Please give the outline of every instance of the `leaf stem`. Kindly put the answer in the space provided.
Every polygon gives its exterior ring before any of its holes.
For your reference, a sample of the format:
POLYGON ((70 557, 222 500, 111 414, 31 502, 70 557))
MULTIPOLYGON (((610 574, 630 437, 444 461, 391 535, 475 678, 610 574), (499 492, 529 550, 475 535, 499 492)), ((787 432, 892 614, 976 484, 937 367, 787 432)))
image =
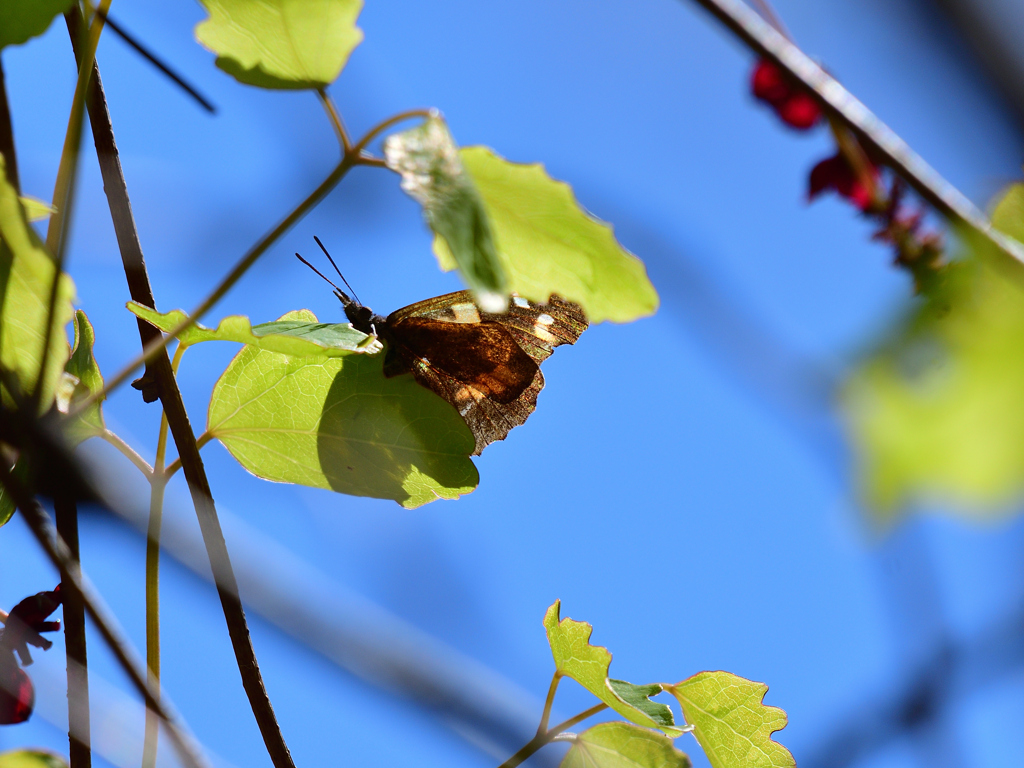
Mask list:
POLYGON ((548 726, 551 710, 557 689, 561 679, 562 675, 556 670, 553 675, 549 688, 545 702, 537 732, 538 734, 542 734, 546 733, 548 726))
POLYGON ((354 153, 358 154, 365 150, 371 141, 384 131, 396 124, 407 120, 419 117, 425 119, 431 117, 436 111, 429 109, 413 109, 395 115, 379 123, 367 132, 352 149, 354 153))
POLYGON ((106 430, 96 435, 114 447, 127 458, 151 481, 155 470, 147 462, 118 435, 107 428, 106 430))
POLYGON ((554 741, 557 736, 575 725, 607 708, 606 704, 600 703, 545 731, 538 730, 537 735, 497 768, 515 768, 538 751, 544 746, 554 741))
MULTIPOLYGON (((145 575, 146 609, 146 657, 149 683, 155 687, 159 687, 161 661, 160 646, 159 593, 159 566, 162 517, 167 475, 163 472, 168 432, 168 422, 166 414, 162 414, 158 434, 154 470, 151 481, 150 508, 147 537, 145 575)), ((154 711, 146 709, 143 747, 142 768, 155 768, 159 733, 159 719, 154 711)))
MULTIPOLYGON (((70 768, 91 768, 89 687, 85 619, 85 610, 81 595, 69 589, 62 597, 67 662, 69 758, 70 768)), ((58 533, 67 545, 69 556, 76 565, 80 562, 78 512, 75 498, 63 490, 55 495, 54 508, 58 533)), ((61 569, 62 582, 70 576, 66 569, 61 569)))
POLYGON ((740 0, 694 0, 715 17, 741 41, 759 56, 769 60, 801 84, 819 103, 830 117, 838 121, 854 134, 866 150, 879 156, 925 200, 947 219, 964 224, 989 240, 1005 255, 1024 264, 1024 247, 996 230, 986 216, 961 192, 942 177, 861 102, 794 44, 740 0))
POLYGON ((333 101, 327 92, 325 88, 322 87, 317 90, 317 95, 321 102, 329 118, 341 145, 343 155, 347 155, 350 151, 351 147, 350 140, 339 113, 333 101))

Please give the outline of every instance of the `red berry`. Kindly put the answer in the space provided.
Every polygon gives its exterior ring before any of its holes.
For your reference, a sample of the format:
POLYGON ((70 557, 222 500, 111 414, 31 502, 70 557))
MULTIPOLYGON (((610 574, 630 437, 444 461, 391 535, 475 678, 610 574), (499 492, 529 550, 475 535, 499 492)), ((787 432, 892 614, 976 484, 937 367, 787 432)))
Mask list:
MULTIPOLYGON (((865 186, 857 176, 843 155, 839 153, 816 164, 810 173, 808 197, 812 200, 824 191, 831 190, 850 201, 862 211, 867 211, 873 203, 873 191, 865 186)), ((877 180, 878 170, 872 167, 871 171, 877 180)))
POLYGON ((821 118, 821 110, 817 102, 808 94, 804 92, 796 92, 782 104, 778 106, 776 110, 782 120, 791 127, 798 130, 807 130, 815 126, 821 118))
POLYGON ((773 62, 766 60, 760 60, 755 67, 751 77, 751 87, 753 95, 757 98, 775 106, 787 100, 792 94, 792 89, 784 77, 782 72, 773 62))
POLYGON ((15 724, 26 721, 32 713, 34 702, 34 688, 28 675, 15 663, 12 655, 9 659, 0 661, 0 725, 15 724))

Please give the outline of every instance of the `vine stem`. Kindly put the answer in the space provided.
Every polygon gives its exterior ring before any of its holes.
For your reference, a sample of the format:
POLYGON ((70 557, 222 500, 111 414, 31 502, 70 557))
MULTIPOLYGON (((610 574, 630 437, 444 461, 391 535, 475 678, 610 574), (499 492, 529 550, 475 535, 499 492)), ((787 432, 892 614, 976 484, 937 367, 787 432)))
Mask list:
POLYGON ((146 476, 147 480, 152 480, 153 472, 153 468, 133 449, 119 436, 108 429, 100 433, 98 436, 116 449, 126 457, 146 476))
POLYGON ((949 220, 963 224, 979 233, 996 246, 1003 255, 1024 264, 1024 247, 996 230, 986 216, 962 193, 942 177, 916 153, 894 132, 821 67, 752 9, 739 0, 693 0, 716 18, 757 55, 771 61, 800 83, 821 105, 829 116, 853 132, 867 150, 885 158, 885 162, 911 186, 923 199, 949 220))
POLYGON ((497 768, 515 768, 538 751, 544 746, 554 741, 557 736, 570 728, 607 708, 606 704, 600 703, 547 730, 539 728, 535 737, 497 768))
MULTIPOLYGON (((274 768, 295 768, 266 691, 252 644, 243 607, 206 473, 160 332, 140 318, 138 325, 141 341, 157 344, 151 371, 193 500, 242 682, 274 768)), ((132 299, 150 308, 156 308, 118 154, 98 66, 93 61, 93 86, 88 92, 88 110, 105 192, 132 299)), ((82 23, 80 8, 73 5, 67 17, 82 23)), ((78 57, 78 35, 69 23, 72 43, 78 57)), ((147 699, 147 704, 160 714, 160 701, 147 699)), ((214 302, 231 285, 224 285, 221 293, 212 297, 214 302)), ((249 264, 260 254, 254 253, 249 264)))
POLYGON ((317 95, 321 102, 335 131, 342 149, 342 153, 346 155, 350 152, 351 148, 350 140, 340 115, 333 101, 325 89, 321 87, 317 91, 317 95))
MULTIPOLYGON (((90 729, 90 706, 85 618, 85 608, 81 595, 70 589, 66 595, 62 595, 67 664, 69 757, 70 768, 91 768, 90 729)), ((80 563, 78 511, 74 497, 67 492, 60 491, 55 494, 54 507, 58 535, 67 544, 69 557, 76 564, 80 563)), ((66 568, 61 568, 62 583, 71 577, 66 568)))
MULTIPOLYGON (((33 389, 31 400, 33 411, 38 412, 47 377, 45 373, 47 369, 58 294, 64 270, 68 229, 71 221, 81 145, 84 114, 96 52, 104 24, 101 17, 95 16, 92 24, 83 33, 78 23, 75 37, 86 37, 84 50, 78 60, 78 75, 51 204, 54 210, 49 219, 45 245, 56 262, 49 290, 47 318, 43 334, 43 344, 40 352, 39 375, 33 389)), ((109 8, 111 0, 102 0, 100 6, 105 13, 109 8)), ((72 24, 70 8, 65 17, 70 33, 72 24)))
MULTIPOLYGON (((165 414, 161 414, 153 473, 151 479, 150 507, 147 536, 145 576, 146 610, 146 656, 149 680, 154 687, 159 686, 161 665, 159 603, 159 566, 162 517, 167 477, 164 472, 164 466, 169 423, 165 414)), ((143 747, 142 768, 155 768, 159 733, 159 719, 154 711, 146 709, 143 747)), ((176 371, 183 347, 179 345, 172 368, 176 371)))
POLYGON ((547 729, 551 710, 557 689, 561 679, 562 675, 556 670, 553 675, 546 698, 537 732, 539 734, 545 733, 547 729))
POLYGON ((184 763, 192 768, 209 768, 198 747, 182 727, 167 698, 151 687, 106 607, 90 585, 85 582, 78 562, 72 558, 67 545, 55 530, 46 513, 23 484, 0 461, 0 482, 9 493, 46 555, 62 574, 62 590, 82 601, 86 612, 92 619, 97 629, 134 686, 143 697, 146 705, 154 709, 164 722, 173 745, 184 763))
MULTIPOLYGON (((161 334, 140 318, 137 322, 153 330, 141 354, 129 363, 116 375, 106 382, 103 390, 79 401, 70 415, 77 415, 97 402, 109 396, 112 391, 122 384, 141 366, 151 362, 179 335, 192 326, 224 296, 267 249, 330 192, 353 167, 360 165, 381 166, 384 162, 378 158, 363 155, 364 150, 373 139, 388 128, 400 122, 418 117, 427 118, 433 114, 431 110, 415 109, 394 115, 370 129, 357 143, 353 145, 323 182, 287 216, 248 251, 210 294, 180 323, 165 334, 161 334)), ((135 300, 151 308, 155 305, 136 298, 135 300)))

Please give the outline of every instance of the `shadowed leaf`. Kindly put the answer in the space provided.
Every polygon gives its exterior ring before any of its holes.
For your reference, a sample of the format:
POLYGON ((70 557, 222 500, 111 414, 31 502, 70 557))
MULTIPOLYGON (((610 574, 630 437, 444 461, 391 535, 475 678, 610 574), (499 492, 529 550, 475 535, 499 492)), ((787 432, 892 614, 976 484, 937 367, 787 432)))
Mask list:
MULTIPOLYGON (((15 191, 6 180, 0 157, 0 364, 14 374, 24 395, 31 394, 39 377, 51 289, 56 270, 54 262, 35 232, 28 224, 26 215, 15 191)), ((52 403, 70 351, 64 327, 71 320, 74 285, 66 274, 60 276, 50 338, 50 348, 43 380, 41 410, 47 410, 52 403)))
MULTIPOLYGON (((352 328, 349 323, 333 324, 290 320, 269 322, 251 326, 249 319, 243 316, 230 316, 221 320, 216 329, 210 329, 198 324, 192 325, 180 335, 179 340, 186 346, 208 341, 228 341, 245 343, 270 351, 296 356, 313 355, 332 357, 358 352, 371 354, 380 351, 381 345, 376 339, 352 328)), ((126 307, 135 315, 149 322, 163 332, 169 332, 188 317, 183 311, 175 310, 162 314, 135 302, 129 302, 126 307)))
POLYGON ((197 26, 195 32, 198 41, 217 55, 217 66, 244 84, 274 89, 311 89, 326 86, 337 78, 353 50, 363 39, 362 31, 355 25, 362 6, 361 0, 200 0, 211 16, 197 26))
POLYGON ((678 700, 688 723, 694 726, 694 735, 704 751, 713 768, 795 768, 795 761, 787 749, 770 738, 773 733, 785 727, 788 718, 782 709, 763 705, 762 700, 769 687, 726 672, 717 671, 700 673, 675 685, 666 687, 678 700))
MULTIPOLYGON (((616 241, 611 226, 593 217, 580 206, 568 184, 551 179, 541 164, 523 165, 510 162, 484 147, 468 147, 460 150, 460 156, 483 200, 500 258, 508 277, 509 289, 532 301, 545 304, 553 293, 581 306, 592 323, 604 321, 627 322, 655 313, 660 301, 647 276, 644 264, 616 241)), ((435 236, 434 249, 443 270, 455 269, 457 262, 443 239, 435 236)))
POLYGON ((544 624, 558 673, 573 679, 622 716, 639 725, 660 729, 671 736, 677 736, 682 732, 674 726, 674 719, 670 708, 647 698, 662 691, 661 684, 638 686, 619 680, 612 681, 607 677, 612 655, 605 647, 590 645, 589 641, 593 628, 589 623, 575 621, 569 618, 559 620, 560 600, 556 600, 545 613, 544 624))
POLYGON ((0 48, 27 42, 30 38, 43 34, 57 15, 62 14, 71 7, 73 0, 0 0, 0 48))
POLYGON ((690 760, 684 753, 674 747, 670 739, 656 732, 629 723, 611 722, 597 725, 578 735, 571 748, 561 763, 559 768, 690 768, 690 760))
MULTIPOLYGON (((331 489, 346 494, 392 499, 411 509, 439 498, 456 498, 475 489, 478 473, 469 456, 475 445, 470 429, 449 404, 415 382, 410 374, 384 379, 382 368, 384 355, 350 355, 346 357, 294 357, 246 346, 235 358, 215 385, 209 406, 208 429, 248 471, 266 479, 331 489)), ((317 322, 311 312, 291 312, 281 320, 317 322)))
MULTIPOLYGON (((60 409, 66 413, 77 401, 103 391, 103 378, 92 352, 95 339, 94 330, 84 311, 77 310, 74 318, 75 340, 74 347, 65 367, 65 372, 73 383, 67 405, 60 409)), ((103 433, 105 426, 99 401, 74 418, 65 422, 65 436, 73 447, 88 438, 103 433)))

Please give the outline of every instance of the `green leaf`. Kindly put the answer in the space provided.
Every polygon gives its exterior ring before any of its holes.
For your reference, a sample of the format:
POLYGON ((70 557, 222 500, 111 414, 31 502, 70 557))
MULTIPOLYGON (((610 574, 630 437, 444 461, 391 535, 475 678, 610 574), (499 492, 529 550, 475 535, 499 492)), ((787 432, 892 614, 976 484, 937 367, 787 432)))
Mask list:
MULTIPOLYGON (((92 351, 95 340, 94 330, 84 311, 77 310, 74 317, 75 343, 70 357, 65 367, 65 373, 74 382, 66 407, 59 409, 66 413, 79 401, 87 397, 102 392, 104 384, 103 378, 92 351)), ((88 438, 104 433, 105 425, 101 409, 101 399, 73 419, 65 422, 66 436, 73 447, 88 438)))
POLYGON ((14 750, 0 753, 0 768, 67 768, 67 764, 63 758, 57 754, 41 750, 14 750))
MULTIPOLYGON (((1007 269, 983 241, 965 236, 966 251, 961 260, 945 268, 932 291, 892 333, 888 341, 858 365, 844 387, 843 404, 857 459, 861 495, 879 520, 890 520, 910 501, 936 502, 970 516, 1003 514, 1012 510, 1024 490, 1024 361, 1024 285, 1014 269, 1007 269)), ((1024 238, 1024 185, 1012 187, 994 211, 993 223, 1009 235, 1024 238)))
MULTIPOLYGON (((337 324, 297 321, 275 321, 251 326, 249 319, 243 316, 230 316, 221 320, 216 329, 210 329, 198 324, 191 325, 178 338, 185 347, 202 342, 219 340, 245 343, 267 350, 295 356, 317 356, 334 357, 358 352, 372 354, 381 350, 381 344, 376 339, 352 328, 348 323, 337 324)), ((166 333, 171 331, 187 318, 187 314, 178 309, 162 314, 135 302, 130 302, 125 306, 134 314, 166 333)))
POLYGON ((30 222, 42 221, 48 218, 57 211, 55 207, 36 198, 29 196, 21 195, 20 200, 26 212, 26 216, 30 222))
POLYGON ((504 268, 496 250, 490 224, 483 203, 470 175, 465 171, 456 146, 446 124, 440 116, 434 115, 415 128, 389 136, 383 147, 388 167, 401 174, 401 187, 422 205, 427 222, 437 237, 441 238, 480 307, 488 312, 502 313, 507 310, 509 294, 508 282, 504 268))
MULTIPOLYGON (((25 212, 14 189, 7 182, 0 157, 0 364, 14 373, 24 396, 32 392, 39 377, 52 282, 56 271, 54 262, 33 229, 29 226, 25 212)), ((71 319, 73 312, 71 302, 74 296, 74 283, 63 273, 59 281, 50 337, 50 352, 47 358, 47 369, 43 374, 41 407, 44 411, 50 407, 69 355, 69 347, 64 327, 71 319)))
POLYGON ((713 768, 794 768, 795 760, 787 749, 770 738, 773 733, 785 727, 788 718, 782 709, 763 705, 762 700, 768 689, 767 685, 750 681, 726 672, 701 672, 675 685, 666 687, 678 700, 687 721, 694 726, 693 732, 713 768))
MULTIPOLYGON (((643 263, 617 243, 610 225, 593 217, 578 204, 569 185, 550 178, 541 164, 522 165, 509 162, 483 146, 460 149, 460 156, 483 200, 501 260, 508 275, 510 290, 534 302, 545 303, 553 293, 580 305, 592 323, 604 321, 626 322, 655 313, 660 301, 647 276, 643 263)), ((435 237, 433 247, 442 269, 449 271, 458 264, 443 238, 435 237)))
MULTIPOLYGON (((247 470, 265 479, 331 489, 346 494, 392 499, 411 509, 439 498, 451 499, 472 491, 479 482, 477 471, 469 457, 476 443, 468 427, 451 405, 415 382, 410 374, 387 379, 382 374, 383 354, 340 357, 294 357, 246 346, 235 358, 215 385, 209 406, 208 429, 247 470)), ((316 323, 313 313, 306 310, 286 314, 282 319, 316 323)))
POLYGON ((690 768, 691 763, 687 755, 675 748, 670 739, 656 732, 632 724, 620 722, 610 722, 597 725, 578 735, 561 763, 559 768, 690 768))
POLYGON ((560 620, 560 600, 556 600, 548 609, 543 620, 558 674, 574 679, 612 709, 636 724, 660 729, 674 737, 683 732, 674 727, 674 719, 669 706, 650 701, 648 697, 664 690, 660 684, 637 686, 618 680, 612 681, 607 677, 612 655, 606 648, 588 644, 593 629, 590 624, 566 618, 560 620))
POLYGON ((211 17, 197 25, 195 32, 198 41, 217 55, 216 65, 242 83, 272 89, 314 89, 324 87, 336 79, 354 49, 363 39, 363 32, 355 25, 362 6, 362 0, 201 0, 211 17))
POLYGON ((25 43, 31 38, 43 34, 57 15, 62 14, 71 7, 73 0, 0 0, 0 48, 25 43))

